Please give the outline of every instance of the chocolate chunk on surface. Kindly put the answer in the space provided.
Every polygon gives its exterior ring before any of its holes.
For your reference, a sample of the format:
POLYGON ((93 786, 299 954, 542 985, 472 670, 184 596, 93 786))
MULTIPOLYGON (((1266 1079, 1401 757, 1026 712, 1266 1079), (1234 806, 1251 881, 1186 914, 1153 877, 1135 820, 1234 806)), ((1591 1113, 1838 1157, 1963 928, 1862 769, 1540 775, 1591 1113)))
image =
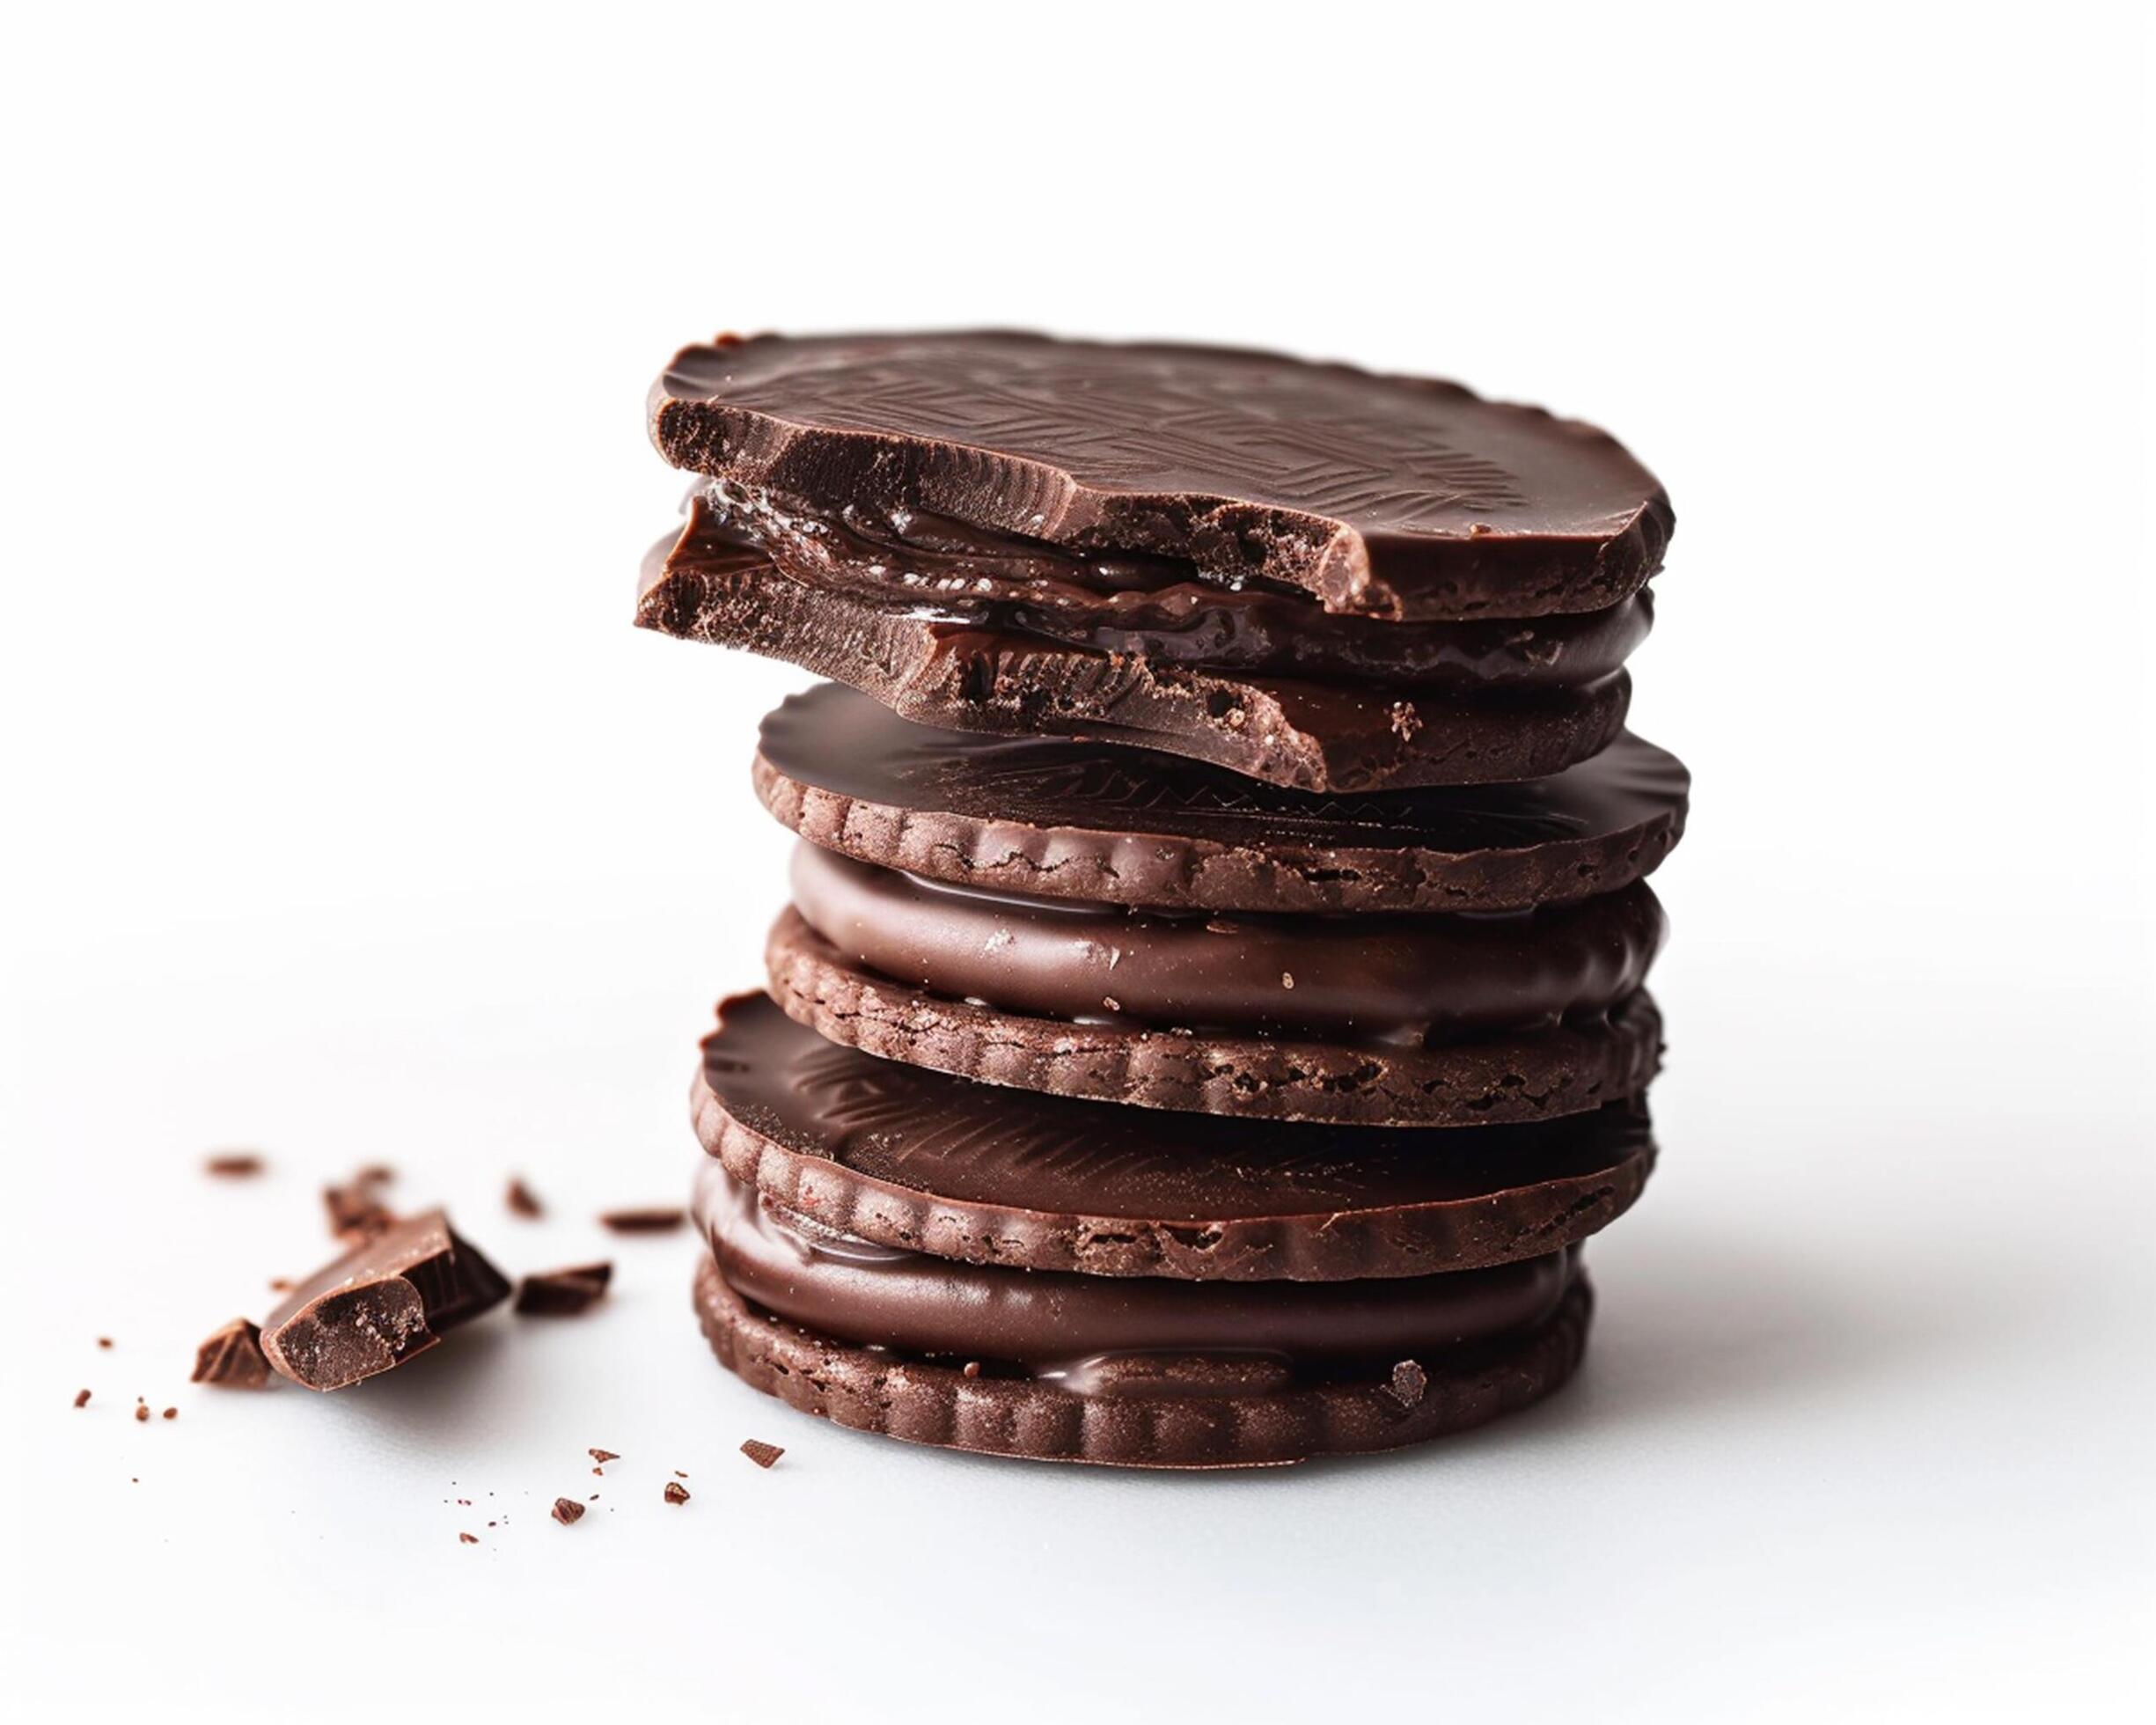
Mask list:
POLYGON ((907 604, 807 584, 778 569, 757 547, 697 538, 693 510, 691 532, 647 557, 637 624, 680 638, 741 647, 854 686, 916 723, 998 734, 1077 737, 1155 747, 1278 784, 1314 791, 1360 792, 1393 787, 1491 782, 1544 777, 1594 753, 1622 729, 1631 684, 1621 669, 1584 684, 1470 698, 1375 684, 1330 684, 1177 664, 939 621, 907 604))
POLYGON ((572 1525, 581 1519, 587 1511, 584 1504, 565 1497, 558 1497, 554 1503, 551 1510, 552 1517, 563 1525, 572 1525))
POLYGON ((1121 552, 1180 563, 1220 585, 1265 584, 1315 596, 1328 611, 1399 619, 1524 616, 1595 609, 1622 600, 1657 569, 1675 520, 1661 485, 1607 434, 1536 409, 1484 400, 1457 385, 1246 351, 1188 346, 1064 341, 1007 331, 720 339, 678 353, 650 394, 653 440, 674 465, 813 503, 921 510, 1074 552, 1121 552))
POLYGON ((270 1369, 261 1346, 260 1327, 247 1319, 235 1318, 200 1344, 190 1381, 240 1388, 259 1388, 267 1383, 270 1369))
POLYGON ((1516 910, 1614 891, 1653 871, 1682 836, 1690 776, 1676 758, 1627 732, 1590 758, 1551 776, 1522 783, 1429 788, 1349 796, 1302 793, 1160 751, 1049 738, 1003 737, 911 723, 851 687, 828 682, 788 700, 764 720, 753 774, 759 796, 779 820, 823 848, 929 878, 990 890, 1144 907, 1304 912, 1516 910))
POLYGON ((730 1175, 811 1223, 877 1244, 964 1261, 1106 1276, 1159 1276, 1206 1281, 1337 1280, 1480 1267, 1549 1252, 1597 1231, 1636 1200, 1654 1163, 1654 1145, 1643 1106, 1623 1103, 1551 1121, 1439 1129, 1374 1128, 1183 1115, 974 1083, 835 1044, 786 1017, 766 996, 744 995, 722 1003, 692 1097, 698 1139, 730 1175))
POLYGON ((686 1219, 686 1212, 679 1206, 652 1206, 616 1209, 604 1213, 598 1218, 600 1224, 613 1232, 632 1234, 665 1232, 680 1227, 686 1219))
POLYGON ((509 1296, 509 1282, 480 1254, 451 1230, 445 1214, 437 1209, 398 1221, 297 1285, 270 1316, 260 1334, 263 1351, 275 1370, 306 1387, 324 1391, 342 1388, 392 1368, 436 1345, 445 1332, 480 1315, 509 1296))
POLYGON ((704 1332, 720 1362, 756 1388, 805 1413, 903 1440, 993 1454, 1128 1466, 1201 1468, 1277 1464, 1321 1455, 1387 1450, 1469 1428, 1531 1404, 1566 1383, 1581 1360, 1593 1303, 1588 1281, 1575 1274, 1551 1317, 1520 1335, 1430 1366, 1423 1396, 1404 1406, 1383 1369, 1284 1388, 1265 1376, 1225 1370, 1155 1373, 1148 1381, 1075 1387, 1053 1377, 989 1376, 832 1338, 772 1317, 731 1289, 708 1255, 698 1270, 694 1299, 704 1332))
POLYGON ((611 1281, 612 1263, 598 1262, 529 1275, 517 1286, 512 1309, 520 1315, 565 1316, 583 1313, 604 1296, 611 1281))

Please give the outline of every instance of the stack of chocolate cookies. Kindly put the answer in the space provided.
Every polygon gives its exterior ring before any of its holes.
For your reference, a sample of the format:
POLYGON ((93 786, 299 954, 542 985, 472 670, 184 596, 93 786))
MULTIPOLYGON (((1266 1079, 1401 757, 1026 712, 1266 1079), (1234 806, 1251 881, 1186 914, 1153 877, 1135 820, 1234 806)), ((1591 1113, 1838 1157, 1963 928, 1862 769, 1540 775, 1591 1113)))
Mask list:
POLYGON ((1682 833, 1689 779, 1676 758, 1625 731, 1626 657, 1645 635, 1672 513, 1655 480, 1604 433, 1448 385, 1221 349, 1089 344, 996 333, 720 341, 678 354, 652 393, 651 433, 669 460, 697 475, 684 527, 649 557, 637 620, 664 633, 775 655, 832 678, 767 717, 753 769, 759 796, 803 840, 767 951, 768 991, 724 1001, 694 1084, 701 1323, 721 1360, 761 1390, 849 1426, 980 1451, 1134 1465, 1244 1465, 1396 1446, 1474 1425, 1548 1393, 1579 1363, 1591 1307, 1580 1244, 1635 1201, 1656 1156, 1644 1105, 1662 1032, 1644 982, 1664 924, 1646 877, 1682 833))

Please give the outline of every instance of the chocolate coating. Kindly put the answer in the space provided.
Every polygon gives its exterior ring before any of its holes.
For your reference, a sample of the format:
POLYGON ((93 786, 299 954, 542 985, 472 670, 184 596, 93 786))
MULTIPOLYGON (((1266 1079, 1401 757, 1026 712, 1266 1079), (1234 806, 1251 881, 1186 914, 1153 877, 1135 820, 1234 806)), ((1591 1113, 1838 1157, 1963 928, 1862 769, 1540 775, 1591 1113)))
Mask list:
POLYGON ((734 1178, 827 1227, 871 1241, 963 1261, 1023 1268, 1230 1281, 1401 1276, 1477 1267, 1548 1253, 1600 1230, 1638 1198, 1655 1155, 1644 1107, 1620 1103, 1555 1121, 1445 1130, 1376 1129, 1169 1115, 1101 1102, 981 1086, 834 1044, 784 1017, 766 996, 744 995, 722 1003, 691 1097, 699 1140, 734 1178))
POLYGON ((721 339, 678 353, 650 395, 653 440, 674 465, 821 503, 917 510, 1052 545, 1185 561, 1218 582, 1262 582, 1312 592, 1331 611, 1399 619, 1524 616, 1605 607, 1633 592, 1659 565, 1674 519, 1661 487, 1606 433, 1530 408, 1485 401, 1458 385, 1217 348, 1064 341, 1008 332, 721 339))
POLYGON ((1397 1126, 1457 1126, 1555 1118, 1639 1093, 1659 1068, 1661 1018, 1644 989, 1624 997, 1603 1017, 1571 1018, 1550 1029, 1487 1035, 1426 1047, 1272 1036, 1260 1031, 1162 1029, 1108 1017, 1082 1025, 1067 1018, 1033 1017, 935 994, 883 977, 852 962, 788 909, 774 925, 766 946, 767 986, 786 1012, 836 1042, 980 1082, 1161 1108, 1270 1119, 1397 1126))
POLYGON ((913 723, 848 686, 829 682, 789 698, 764 720, 754 775, 758 794, 781 822, 825 848, 955 885, 1134 907, 1257 911, 1509 911, 1613 891, 1653 871, 1683 834, 1690 776, 1676 758, 1627 733, 1594 756, 1551 777, 1516 784, 1433 788, 1349 796, 1304 794, 1160 752, 1045 738, 1005 738, 913 723))
POLYGON ((1511 1340, 1434 1362, 1396 1362, 1390 1369, 1286 1389, 1261 1359, 1239 1369, 1230 1362, 1123 1362, 1114 1378, 1122 1394, 1076 1393, 1054 1381, 977 1373, 837 1341, 758 1311, 728 1287, 708 1253, 696 1274, 695 1301, 701 1326, 718 1360, 754 1388, 833 1423, 906 1441, 1027 1458, 1162 1468, 1206 1468, 1280 1464, 1315 1456, 1387 1450, 1465 1429, 1528 1406, 1563 1384, 1582 1357, 1593 1301, 1585 1276, 1577 1274, 1549 1321, 1511 1340))
POLYGON ((1001 1363, 1080 1387, 1085 1366, 1115 1355, 1265 1356, 1283 1365, 1291 1379, 1306 1379, 1338 1369, 1438 1356, 1528 1330, 1552 1315, 1573 1276, 1573 1254, 1563 1251, 1485 1268, 1418 1276, 1318 1282, 1262 1281, 1229 1285, 1154 1277, 1105 1277, 970 1264, 862 1240, 790 1212, 709 1163, 699 1175, 694 1209, 726 1283, 756 1305, 824 1335, 913 1354, 1001 1363))
POLYGON ((1554 1026, 1567 1017, 1600 1017, 1639 987, 1665 932, 1661 911, 1646 883, 1566 906, 1500 914, 1358 916, 1167 915, 980 892, 870 866, 805 843, 796 848, 792 868, 793 905, 807 925, 854 964, 928 992, 1017 1013, 1075 1021, 1243 1031, 1390 1047, 1427 1047, 1481 1034, 1554 1026))
POLYGON ((699 491, 676 556, 685 563, 752 543, 790 578, 946 625, 1232 673, 1469 694, 1585 686, 1615 673, 1652 628, 1652 604, 1645 590, 1602 610, 1529 619, 1401 623, 1324 612, 1305 595, 1209 581, 1185 562, 1078 551, 985 531, 916 510, 877 511, 850 503, 832 510, 713 480, 699 491))
POLYGON ((693 509, 690 531, 647 556, 636 623, 679 638, 744 648, 854 685, 909 719, 968 730, 1133 742, 1212 762, 1252 777, 1309 790, 1357 792, 1397 786, 1501 782, 1547 776, 1596 752, 1621 730, 1631 687, 1624 671, 1580 685, 1476 695, 1253 676, 1087 649, 936 620, 901 604, 803 583, 779 569, 758 547, 709 530, 693 509))

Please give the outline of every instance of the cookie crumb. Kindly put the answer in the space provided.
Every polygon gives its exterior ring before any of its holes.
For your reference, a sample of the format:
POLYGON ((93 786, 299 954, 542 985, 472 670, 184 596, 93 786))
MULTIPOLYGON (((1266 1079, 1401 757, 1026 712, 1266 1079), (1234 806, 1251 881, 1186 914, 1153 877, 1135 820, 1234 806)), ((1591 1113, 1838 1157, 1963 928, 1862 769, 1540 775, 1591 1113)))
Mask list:
POLYGON ((114 1345, 114 1340, 107 1336, 101 1336, 97 1339, 97 1346, 101 1349, 112 1349, 114 1345))
POLYGON ((537 1219, 544 1215, 544 1207, 536 1195, 520 1177, 513 1177, 509 1180, 505 1193, 505 1205, 513 1215, 526 1219, 537 1219))
POLYGON ((176 1420, 179 1410, 174 1406, 168 1406, 163 1410, 162 1418, 167 1420, 176 1420))
POLYGON ((480 1543, 477 1536, 468 1531, 459 1531, 458 1538, 460 1544, 470 1545, 475 1545, 480 1543))
POLYGON ((1411 1360, 1398 1362, 1392 1370, 1388 1385, 1389 1391, 1404 1407, 1412 1408, 1419 1404, 1427 1391, 1427 1374, 1418 1362, 1411 1360))
POLYGON ((1284 971, 1281 975, 1281 984, 1284 989, 1292 990, 1295 986, 1294 978, 1291 973, 1284 971))
POLYGON ((602 1464, 620 1458, 619 1454, 602 1448, 593 1447, 587 1450, 588 1455, 597 1463, 602 1464))
POLYGON ((664 1500, 671 1506, 684 1504, 690 1501, 691 1494, 676 1480, 668 1480, 664 1486, 664 1500))
POLYGON ((134 1418, 139 1422, 147 1422, 151 1417, 150 1409, 139 1398, 134 1411, 134 1418))
POLYGON ((578 1501, 563 1497, 558 1497, 553 1505, 552 1513, 554 1519, 564 1525, 570 1525, 582 1518, 586 1512, 585 1506, 578 1501))
POLYGON ((760 1440, 751 1439, 744 1442, 740 1447, 741 1452, 761 1468, 769 1469, 785 1454, 784 1449, 760 1440))
POLYGON ((267 1165, 261 1155, 248 1151, 214 1152, 204 1159, 204 1170, 210 1176, 222 1178, 245 1178, 259 1176, 267 1165))
POLYGON ((73 1400, 73 1407, 79 1409, 88 1405, 92 1398, 92 1391, 87 1388, 78 1391, 73 1400))

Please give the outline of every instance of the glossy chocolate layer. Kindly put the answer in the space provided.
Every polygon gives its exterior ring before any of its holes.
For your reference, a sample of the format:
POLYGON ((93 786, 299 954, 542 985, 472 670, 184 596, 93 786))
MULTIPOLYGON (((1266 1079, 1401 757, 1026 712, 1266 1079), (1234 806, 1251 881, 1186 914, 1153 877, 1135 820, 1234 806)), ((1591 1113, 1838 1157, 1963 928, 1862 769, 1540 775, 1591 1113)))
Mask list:
POLYGON ((788 699, 763 721, 755 777, 759 792, 776 818, 825 848, 956 885, 1135 907, 1270 911, 1510 910, 1611 892, 1652 871, 1682 835, 1690 777, 1676 758, 1629 734, 1557 776, 1514 784, 1434 788, 1350 796, 1302 793, 1157 751, 1045 738, 1006 738, 911 723, 856 690, 829 682, 788 699))
POLYGON ((1159 661, 942 620, 892 600, 800 581, 777 567, 761 547, 708 522, 696 503, 686 533, 655 547, 646 561, 635 618, 638 625, 686 640, 745 648, 851 684, 916 722, 1000 734, 1079 737, 1144 745, 1311 791, 1356 792, 1399 786, 1502 782, 1549 775, 1596 752, 1620 730, 1631 689, 1624 672, 1563 687, 1491 689, 1470 697, 1409 686, 1318 682, 1159 661))
POLYGON ((1403 623, 1324 613, 1305 593, 1209 583, 1187 562, 1080 551, 985 531, 913 510, 881 511, 849 504, 830 510, 718 480, 703 488, 676 555, 706 558, 744 540, 764 550, 776 567, 803 584, 849 592, 871 603, 904 606, 909 616, 953 626, 1228 672, 1474 694, 1586 686, 1614 674, 1652 628, 1651 599, 1645 591, 1603 610, 1534 619, 1403 623))
POLYGON ((754 1388, 807 1414, 905 1441, 1026 1458, 1150 1468, 1206 1469, 1288 1464, 1309 1457, 1388 1450, 1467 1429, 1528 1406, 1565 1384, 1582 1356, 1593 1303, 1586 1275, 1578 1273, 1550 1319, 1507 1340, 1430 1361, 1395 1361, 1298 1385, 1271 1356, 1117 1355, 1058 1380, 1001 1372, 977 1362, 939 1362, 845 1342, 771 1317, 730 1289, 708 1252, 696 1271, 695 1302, 700 1325, 718 1360, 754 1388))
POLYGON ((1661 487, 1606 433, 1528 407, 1485 401, 1457 385, 1218 348, 1067 341, 1001 331, 720 340, 680 352, 654 388, 649 405, 653 440, 674 465, 830 506, 920 510, 1051 545, 1187 562, 1220 584, 1263 582, 1315 593, 1327 610, 1396 619, 1518 617, 1607 608, 1636 590, 1658 566, 1674 520, 1661 487))
POLYGON ((1664 934, 1661 909, 1646 883, 1573 905, 1510 914, 1367 917, 1164 914, 980 892, 867 865, 805 843, 796 848, 791 875, 794 906, 810 927, 856 964, 935 994, 1016 1012, 1089 1023, 1128 1022, 1198 1030, 1233 1030, 1397 1046, 1429 1046, 1479 1034, 1553 1026, 1568 1017, 1597 1017, 1639 987, 1664 934))
POLYGON ((987 1087, 840 1046, 793 1022, 760 994, 728 1000, 706 1042, 692 1102, 699 1141, 733 1176, 827 1226, 888 1245, 1007 1266, 1227 1281, 1417 1275, 1543 1255, 1606 1226, 1638 1197, 1655 1154, 1644 1106, 1622 1103, 1554 1121, 1445 1130, 1337 1127, 1172 1115, 1109 1103, 987 1087))
POLYGON ((1573 1253, 1564 1251, 1491 1268, 1426 1276, 1317 1283, 1256 1282, 1230 1286, 1157 1278, 1116 1278, 969 1265, 847 1236, 779 1206, 710 1163, 699 1174, 694 1209, 726 1283, 760 1308, 831 1338, 916 1354, 1006 1363, 1065 1381, 1117 1355, 1267 1355, 1299 1375, 1409 1358, 1440 1356, 1522 1332, 1553 1314, 1573 1274, 1573 1253))

